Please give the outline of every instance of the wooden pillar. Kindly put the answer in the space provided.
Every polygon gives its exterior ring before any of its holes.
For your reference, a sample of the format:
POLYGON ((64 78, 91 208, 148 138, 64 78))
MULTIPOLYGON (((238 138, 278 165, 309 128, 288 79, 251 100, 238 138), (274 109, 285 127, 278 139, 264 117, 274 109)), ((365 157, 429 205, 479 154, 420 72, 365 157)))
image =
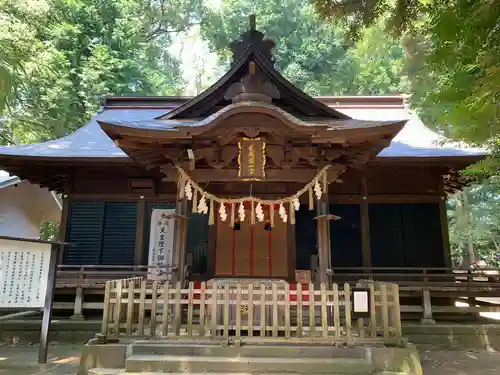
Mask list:
POLYGON ((431 297, 429 289, 425 288, 424 288, 422 297, 423 307, 423 316, 421 320, 421 324, 434 324, 436 323, 434 319, 433 320, 432 310, 431 297))
POLYGON ((362 255, 363 267, 371 267, 372 265, 371 255, 370 236, 369 212, 368 199, 368 192, 366 180, 364 173, 361 177, 361 190, 360 213, 361 237, 362 251, 362 255))
POLYGON ((182 199, 180 196, 180 189, 183 189, 183 186, 178 185, 178 190, 177 192, 175 216, 174 239, 174 259, 176 259, 177 273, 175 280, 176 281, 184 282, 185 250, 187 239, 187 201, 184 196, 182 199))
POLYGON ((179 233, 180 237, 179 250, 178 254, 179 254, 178 262, 180 273, 179 271, 180 279, 181 283, 183 283, 185 279, 185 275, 184 271, 186 259, 187 235, 188 216, 187 215, 187 199, 184 198, 181 202, 181 211, 180 215, 177 219, 180 225, 179 233))
POLYGON ((137 202, 136 229, 135 247, 134 260, 134 265, 141 265, 143 261, 144 247, 144 232, 145 224, 146 220, 150 220, 150 218, 146 218, 146 202, 142 199, 137 202))
POLYGON ((329 279, 327 270, 331 268, 331 246, 330 239, 329 220, 328 213, 329 215, 328 197, 328 185, 327 185, 322 195, 322 199, 317 201, 317 242, 318 252, 319 274, 319 279, 321 283, 329 284, 329 279))
MULTIPOLYGON (((69 200, 68 196, 65 196, 62 201, 62 206, 61 217, 58 230, 57 240, 63 242, 67 241, 66 240, 67 229, 69 217, 69 200)), ((58 264, 62 264, 64 255, 65 248, 64 250, 59 252, 57 262, 58 264)))
POLYGON ((208 233, 207 266, 207 272, 205 276, 207 280, 216 276, 216 251, 217 229, 218 221, 216 220, 214 225, 209 225, 208 229, 208 233))
POLYGON ((84 294, 83 287, 77 285, 74 303, 74 310, 73 315, 69 318, 72 320, 82 320, 84 319, 83 312, 83 304, 84 294))
POLYGON ((444 182, 441 176, 440 182, 439 191, 441 198, 439 203, 440 219, 442 239, 443 252, 444 262, 445 267, 450 268, 452 267, 451 253, 450 249, 449 230, 447 213, 446 200, 446 193, 444 189, 444 182))

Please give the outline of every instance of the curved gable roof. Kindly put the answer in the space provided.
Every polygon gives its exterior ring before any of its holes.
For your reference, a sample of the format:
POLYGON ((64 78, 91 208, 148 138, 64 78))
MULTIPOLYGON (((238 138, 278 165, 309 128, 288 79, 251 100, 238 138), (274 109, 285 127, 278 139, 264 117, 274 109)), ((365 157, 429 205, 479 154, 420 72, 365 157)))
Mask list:
POLYGON ((183 119, 210 115, 216 111, 216 107, 221 105, 225 106, 232 103, 225 99, 224 95, 231 85, 240 81, 248 73, 250 61, 253 61, 260 69, 263 76, 276 86, 280 94, 280 98, 273 100, 273 104, 289 111, 290 107, 295 112, 307 116, 313 116, 326 117, 340 119, 348 119, 350 117, 332 108, 308 95, 296 87, 283 77, 263 55, 259 49, 252 45, 250 45, 239 59, 224 76, 214 84, 199 95, 195 97, 173 110, 157 118, 160 119, 183 119))
MULTIPOLYGON (((156 108, 136 106, 132 108, 108 108, 97 114, 86 124, 76 131, 62 138, 42 143, 12 146, 0 146, 0 158, 55 158, 79 158, 91 160, 98 158, 105 158, 111 160, 127 160, 128 156, 104 133, 97 121, 110 122, 150 122, 166 113, 166 108, 156 108)), ((359 120, 408 120, 402 131, 395 137, 390 145, 378 154, 378 158, 389 158, 474 157, 481 158, 487 154, 484 150, 468 147, 464 145, 455 143, 443 143, 444 138, 424 125, 417 114, 403 107, 377 105, 360 107, 356 106, 337 104, 333 98, 333 106, 338 111, 359 120)), ((365 102, 371 99, 366 98, 365 102)))

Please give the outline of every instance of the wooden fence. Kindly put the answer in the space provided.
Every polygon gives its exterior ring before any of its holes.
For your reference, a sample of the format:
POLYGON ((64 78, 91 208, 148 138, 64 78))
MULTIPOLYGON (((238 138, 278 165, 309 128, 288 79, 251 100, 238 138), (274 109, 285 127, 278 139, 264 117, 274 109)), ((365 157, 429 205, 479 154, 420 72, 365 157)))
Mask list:
POLYGON ((153 337, 179 337, 246 338, 250 337, 278 339, 302 339, 318 341, 322 340, 351 343, 363 341, 398 342, 401 337, 401 324, 398 286, 394 284, 363 282, 364 286, 370 291, 370 310, 365 318, 354 318, 352 309, 353 290, 349 284, 327 286, 323 284, 316 290, 313 284, 305 285, 271 281, 263 282, 257 281, 243 285, 238 283, 202 283, 198 289, 192 281, 187 289, 182 289, 180 283, 151 282, 139 279, 125 280, 106 282, 102 327, 102 334, 108 337, 126 336, 153 337))

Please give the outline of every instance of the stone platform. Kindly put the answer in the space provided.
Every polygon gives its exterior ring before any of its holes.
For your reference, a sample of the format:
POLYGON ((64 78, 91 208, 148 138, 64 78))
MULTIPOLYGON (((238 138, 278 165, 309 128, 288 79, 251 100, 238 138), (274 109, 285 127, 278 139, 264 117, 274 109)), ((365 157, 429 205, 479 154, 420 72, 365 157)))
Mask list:
POLYGON ((391 347, 355 347, 351 348, 328 345, 281 343, 252 342, 251 344, 241 343, 228 344, 218 340, 194 340, 186 339, 154 341, 140 340, 111 344, 91 344, 84 346, 78 375, 116 375, 176 373, 207 374, 213 373, 222 374, 295 374, 366 375, 370 374, 389 375, 422 375, 422 371, 418 351, 411 346, 403 348, 391 347))

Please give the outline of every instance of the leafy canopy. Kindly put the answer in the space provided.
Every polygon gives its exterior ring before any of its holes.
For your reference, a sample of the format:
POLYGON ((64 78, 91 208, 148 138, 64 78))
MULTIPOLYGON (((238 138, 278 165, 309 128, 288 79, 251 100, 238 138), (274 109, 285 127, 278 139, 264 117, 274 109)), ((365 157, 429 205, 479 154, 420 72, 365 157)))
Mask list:
POLYGON ((174 2, 160 0, 152 2, 128 0, 0 0, 0 46, 6 48, 0 48, 0 82, 1 88, 0 105, 8 108, 4 121, 4 133, 6 140, 13 142, 15 137, 22 142, 31 142, 60 137, 82 125, 98 109, 100 96, 132 94, 137 95, 178 94, 183 88, 179 60, 171 56, 168 51, 174 33, 188 29, 193 22, 197 22, 202 9, 201 0, 181 0, 174 2))
POLYGON ((245 0, 228 0, 222 2, 220 7, 205 13, 202 28, 202 37, 209 42, 213 51, 218 53, 223 63, 227 65, 230 59, 228 45, 249 27, 243 20, 252 13, 257 15, 257 28, 276 42, 276 65, 278 70, 293 83, 311 95, 374 94, 386 94, 404 91, 405 81, 400 78, 404 53, 397 40, 387 36, 377 26, 365 33, 358 44, 347 43, 345 29, 335 25, 322 22, 308 0, 288 0, 285 8, 280 0, 259 1, 245 0))
POLYGON ((349 28, 351 36, 359 38, 360 32, 384 17, 388 17, 387 30, 396 36, 403 35, 408 58, 407 67, 414 94, 414 102, 427 120, 453 138, 488 147, 491 151, 491 157, 477 166, 474 172, 497 174, 500 169, 500 107, 498 103, 500 99, 500 7, 497 1, 489 0, 371 0, 364 1, 350 0, 313 0, 316 10, 324 19, 339 21, 349 28))

